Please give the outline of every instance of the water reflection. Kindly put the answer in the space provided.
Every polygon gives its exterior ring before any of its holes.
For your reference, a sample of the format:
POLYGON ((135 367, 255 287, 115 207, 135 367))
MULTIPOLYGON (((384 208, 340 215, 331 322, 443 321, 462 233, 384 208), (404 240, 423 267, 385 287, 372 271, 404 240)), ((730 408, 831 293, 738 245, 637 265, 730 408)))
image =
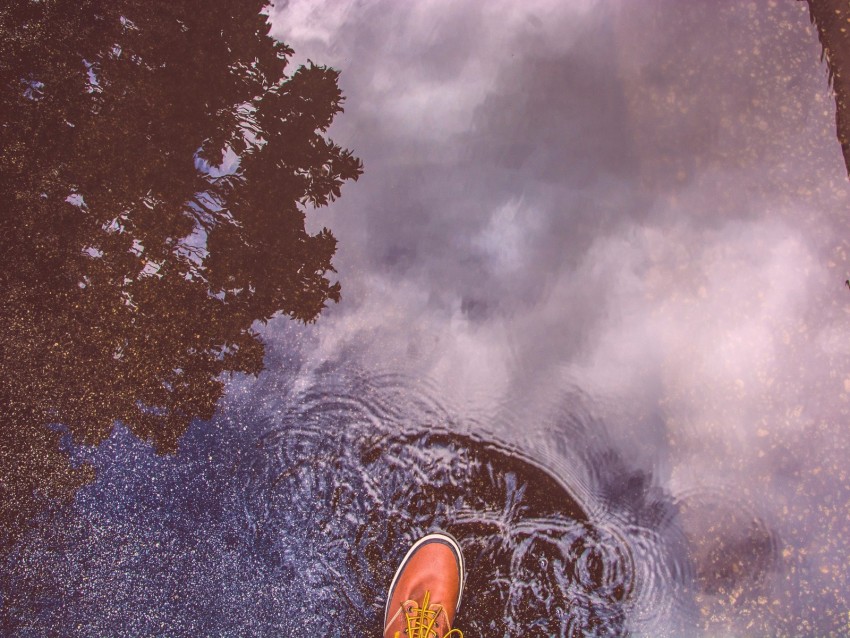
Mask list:
POLYGON ((835 92, 836 108, 836 123, 837 135, 842 151, 848 175, 850 175, 850 46, 850 36, 846 28, 850 18, 850 7, 845 3, 833 0, 816 2, 806 0, 812 22, 817 26, 818 34, 822 47, 822 54, 828 65, 829 82, 835 92))
MULTIPOLYGON (((312 377, 307 387, 269 390, 261 412, 266 423, 257 451, 245 472, 249 478, 242 498, 254 550, 266 565, 274 565, 283 580, 304 579, 319 599, 349 601, 351 611, 340 611, 334 620, 315 614, 321 633, 332 634, 333 622, 343 622, 352 635, 371 635, 381 622, 382 594, 408 544, 432 528, 447 529, 461 540, 469 568, 467 594, 456 624, 472 635, 529 636, 611 636, 628 634, 635 626, 649 626, 672 608, 687 617, 686 590, 693 580, 673 502, 645 473, 630 469, 615 451, 593 444, 597 424, 585 418, 571 424, 570 445, 580 450, 581 462, 607 476, 608 485, 598 490, 598 502, 593 502, 516 448, 482 436, 480 424, 471 424, 422 380, 395 373, 374 375, 334 363, 312 377)), ((577 397, 567 392, 562 398, 580 413, 577 397)))
POLYGON ((678 500, 678 509, 687 532, 689 551, 695 567, 698 586, 696 598, 703 612, 703 630, 709 630, 711 622, 718 617, 732 613, 750 617, 750 623, 764 622, 763 617, 769 613, 765 609, 771 590, 769 582, 772 575, 782 570, 782 542, 775 531, 741 500, 740 494, 729 490, 708 491, 704 490, 681 495, 678 500))
POLYGON ((361 162, 324 135, 342 104, 336 70, 310 65, 284 75, 291 49, 269 37, 263 1, 199 3, 16 3, 0 12, 0 114, 0 195, 6 207, 0 223, 0 278, 4 300, 0 313, 0 355, 2 361, 0 445, 3 491, 0 508, 4 543, 43 503, 69 494, 93 475, 89 467, 73 468, 57 447, 64 431, 78 443, 98 444, 108 436, 117 420, 161 452, 173 452, 192 418, 210 418, 222 391, 222 372, 260 372, 264 348, 252 326, 280 313, 304 322, 314 321, 328 301, 338 301, 341 287, 332 278, 336 240, 327 228, 313 235, 305 230, 305 208, 322 206, 340 195, 340 185, 361 175, 361 162))
MULTIPOLYGON (((351 250, 345 280, 357 301, 321 327, 318 345, 300 353, 319 362, 363 356, 363 369, 404 369, 434 379, 434 389, 423 393, 420 379, 343 382, 318 373, 297 386, 283 373, 301 350, 295 345, 255 384, 235 385, 227 400, 256 406, 190 429, 176 457, 158 457, 121 427, 97 452, 100 479, 14 549, 2 590, 4 632, 49 634, 59 623, 80 635, 353 634, 378 619, 387 575, 410 538, 432 524, 444 524, 461 536, 482 575, 466 599, 464 627, 475 632, 674 635, 838 635, 846 629, 847 503, 848 326, 842 286, 847 273, 845 181, 835 168, 835 129, 805 5, 798 3, 687 4, 651 3, 454 3, 412 11, 402 2, 334 3, 325 34, 301 14, 302 43, 319 42, 314 59, 339 61, 351 76, 345 92, 366 108, 343 120, 378 179, 332 225, 351 250), (477 399, 479 411, 443 408, 450 392, 477 399), (566 387, 582 386, 593 399, 588 413, 566 387), (271 376, 284 384, 273 394, 256 390, 271 376), (510 624, 525 617, 531 629, 510 624)), ((243 167, 234 152, 195 160, 202 181, 222 183, 243 167)), ((23 107, 45 104, 47 83, 33 75, 15 86, 23 107)), ((212 263, 206 231, 193 227, 182 248, 212 263)), ((93 96, 104 85, 103 72, 83 64, 93 96)), ((64 196, 71 214, 94 201, 75 192, 64 196)), ((293 1, 280 11, 284 28, 300 4, 293 1)), ((104 258, 93 245, 86 264, 104 258)))
POLYGON ((18 545, 6 564, 10 577, 2 589, 5 631, 44 630, 58 617, 82 623, 75 635, 157 633, 157 621, 173 635, 209 635, 224 629, 237 635, 374 635, 380 626, 386 587, 410 540, 433 527, 447 528, 463 542, 470 578, 458 623, 471 636, 621 636, 648 626, 674 609, 679 616, 689 614, 684 593, 692 579, 670 495, 646 488, 652 478, 629 469, 613 451, 592 452, 589 421, 573 431, 572 441, 603 463, 619 493, 598 507, 515 448, 470 434, 470 425, 419 380, 396 374, 366 374, 353 367, 333 364, 305 379, 282 374, 238 407, 228 405, 211 426, 194 428, 180 464, 140 452, 136 441, 110 439, 110 449, 100 451, 104 479, 83 490, 75 505, 18 545))

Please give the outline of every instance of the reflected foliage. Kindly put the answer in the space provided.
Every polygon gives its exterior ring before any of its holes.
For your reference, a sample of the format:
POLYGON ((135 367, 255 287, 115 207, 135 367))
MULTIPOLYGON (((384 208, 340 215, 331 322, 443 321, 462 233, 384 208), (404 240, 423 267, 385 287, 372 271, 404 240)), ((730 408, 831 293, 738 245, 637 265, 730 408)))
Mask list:
POLYGON ((822 49, 822 55, 827 61, 829 82, 834 91, 836 100, 836 122, 837 136, 841 146, 847 172, 850 177, 850 32, 847 27, 850 22, 850 5, 846 2, 835 0, 806 0, 812 22, 816 25, 822 49))
POLYGON ((342 184, 360 176, 361 161, 324 136, 342 102, 336 70, 310 64, 287 75, 288 46, 271 39, 262 1, 192 0, 139 2, 87 0, 24 0, 0 6, 0 196, 4 208, 0 221, 0 279, 4 300, 0 313, 2 429, 0 448, 3 527, 17 527, 43 502, 68 494, 92 476, 86 468, 73 469, 57 447, 63 431, 89 446, 105 440, 117 419, 161 452, 172 452, 192 418, 209 419, 222 392, 222 372, 258 373, 263 367, 263 346, 251 326, 280 314, 305 322, 314 321, 329 300, 338 301, 341 287, 329 278, 337 241, 327 228, 313 235, 305 231, 305 211, 338 198, 342 184))

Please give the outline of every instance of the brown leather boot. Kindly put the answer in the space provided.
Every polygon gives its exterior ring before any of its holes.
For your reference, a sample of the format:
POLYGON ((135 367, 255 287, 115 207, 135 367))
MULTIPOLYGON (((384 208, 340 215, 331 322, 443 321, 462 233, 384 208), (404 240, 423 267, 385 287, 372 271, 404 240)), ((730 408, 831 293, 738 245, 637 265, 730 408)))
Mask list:
POLYGON ((456 612, 460 605, 465 576, 464 560, 459 543, 451 535, 441 532, 435 532, 427 535, 416 542, 407 553, 396 573, 390 586, 384 620, 384 638, 462 638, 463 634, 452 626, 456 612))

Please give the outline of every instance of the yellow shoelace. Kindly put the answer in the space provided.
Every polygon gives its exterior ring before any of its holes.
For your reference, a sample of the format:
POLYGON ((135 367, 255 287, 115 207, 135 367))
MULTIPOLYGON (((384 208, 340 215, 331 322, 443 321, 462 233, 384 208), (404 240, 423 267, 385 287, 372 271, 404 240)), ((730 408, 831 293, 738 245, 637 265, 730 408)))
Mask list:
MULTIPOLYGON (((435 637, 439 638, 435 626, 438 615, 443 611, 442 605, 435 605, 434 610, 429 606, 430 598, 430 592, 426 590, 424 597, 423 604, 416 609, 415 612, 405 613, 407 624, 407 630, 404 638, 430 638, 435 637)), ((453 629, 444 634, 442 638, 463 638, 463 633, 458 629, 453 629)), ((396 631, 395 638, 401 638, 401 632, 396 631)))

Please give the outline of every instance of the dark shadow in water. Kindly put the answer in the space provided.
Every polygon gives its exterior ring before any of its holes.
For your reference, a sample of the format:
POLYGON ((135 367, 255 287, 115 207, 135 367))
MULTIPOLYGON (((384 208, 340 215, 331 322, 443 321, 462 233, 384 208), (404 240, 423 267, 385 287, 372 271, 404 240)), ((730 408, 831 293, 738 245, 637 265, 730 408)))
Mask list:
MULTIPOLYGON (((337 625, 346 627, 341 635, 374 635, 381 624, 385 591, 404 552, 417 537, 436 528, 448 530, 461 540, 470 574, 457 625, 471 636, 626 636, 629 618, 666 609, 679 598, 671 589, 688 581, 687 568, 673 552, 683 549, 671 541, 674 513, 669 495, 656 494, 634 474, 604 522, 591 517, 579 496, 541 465, 511 447, 471 436, 421 383, 402 377, 343 377, 321 374, 307 391, 288 396, 284 387, 261 410, 278 414, 267 425, 249 464, 239 472, 247 477, 241 500, 254 554, 280 582, 299 582, 316 600, 334 601, 335 618, 308 607, 304 612, 319 635, 331 635, 337 625)), ((615 474, 618 461, 610 451, 602 456, 615 474)), ((580 447, 587 443, 587 434, 574 436, 573 444, 580 447)))
POLYGON ((314 321, 329 300, 338 301, 341 287, 329 279, 337 241, 327 228, 312 236, 304 230, 305 209, 324 205, 340 195, 340 185, 361 175, 361 161, 323 135, 343 102, 335 70, 312 65, 284 74, 290 48, 270 38, 262 0, 193 0, 142 2, 23 1, 0 7, 0 199, 5 207, 0 220, 0 362, 4 371, 0 383, 0 546, 8 544, 33 512, 56 498, 66 497, 93 476, 90 467, 73 468, 58 447, 64 432, 76 442, 95 446, 109 436, 116 420, 162 453, 174 451, 192 418, 210 419, 222 391, 222 372, 258 373, 263 367, 263 346, 251 325, 281 314, 306 322, 314 321))
POLYGON ((841 0, 806 0, 812 22, 816 25, 822 49, 822 55, 827 60, 829 85, 834 89, 836 103, 836 129, 838 140, 841 146, 847 172, 850 177, 850 28, 850 4, 841 0))
POLYGON ((462 542, 469 571, 465 599, 456 624, 471 635, 574 636, 623 634, 626 608, 633 585, 629 552, 621 540, 593 526, 567 489, 537 465, 502 447, 449 433, 429 433, 365 436, 361 433, 320 442, 303 429, 294 437, 274 442, 287 467, 250 502, 262 505, 266 518, 255 518, 259 554, 271 560, 286 580, 307 577, 318 595, 360 612, 346 616, 347 635, 373 635, 382 620, 381 598, 405 550, 416 537, 433 529, 447 529, 462 542), (325 569, 303 570, 304 561, 290 556, 291 546, 280 539, 295 536, 316 554, 311 557, 325 569), (348 578, 338 578, 328 563, 343 562, 348 578), (342 553, 335 561, 327 549, 337 543, 342 553))

